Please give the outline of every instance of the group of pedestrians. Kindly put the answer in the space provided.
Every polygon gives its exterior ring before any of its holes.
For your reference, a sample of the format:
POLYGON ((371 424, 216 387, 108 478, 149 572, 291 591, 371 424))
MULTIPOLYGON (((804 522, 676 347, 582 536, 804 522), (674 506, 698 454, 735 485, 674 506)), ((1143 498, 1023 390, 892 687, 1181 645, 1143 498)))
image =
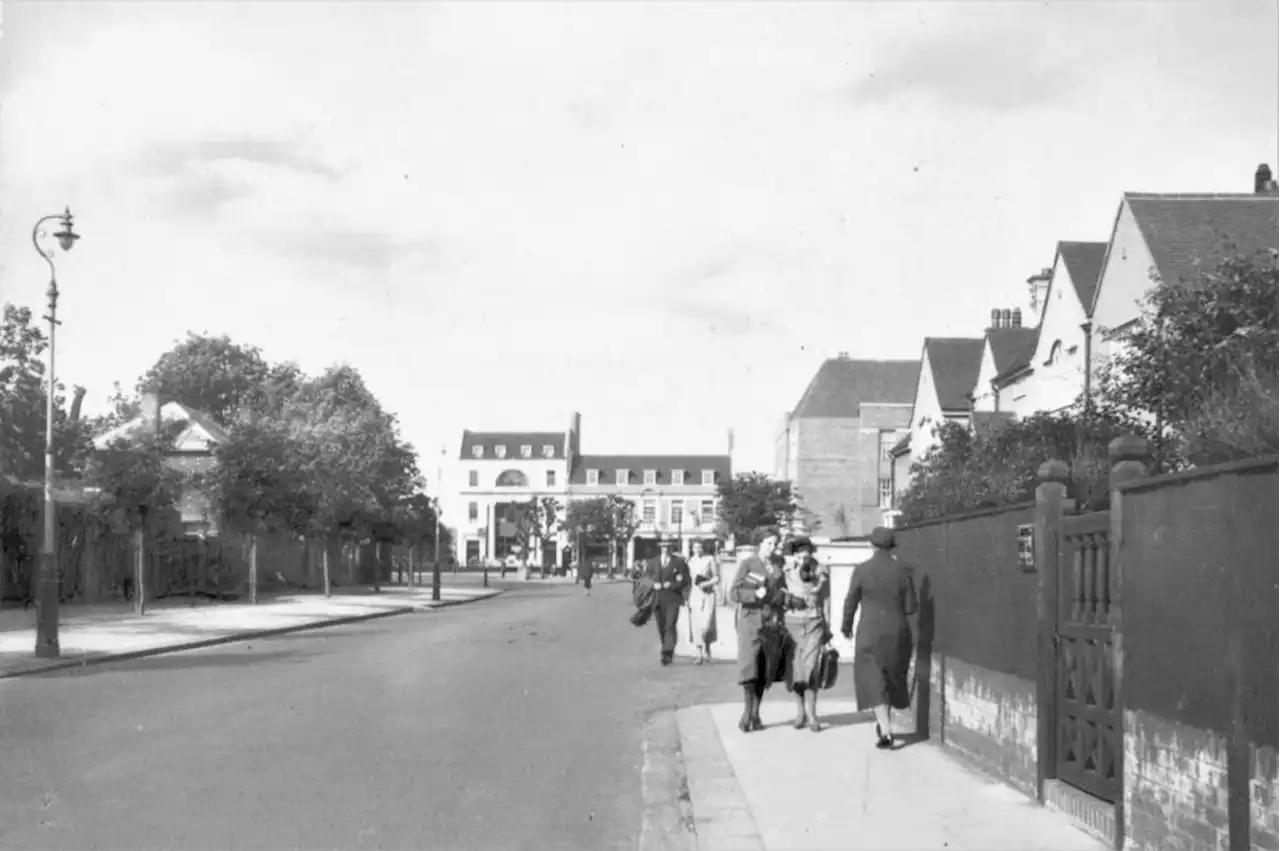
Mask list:
MULTIPOLYGON (((729 601, 735 605, 738 642, 737 679, 743 691, 743 713, 738 726, 745 733, 761 730, 760 707, 765 692, 779 682, 793 695, 796 706, 795 729, 822 730, 817 707, 818 692, 835 682, 837 654, 830 646, 832 631, 830 570, 816 559, 816 546, 804 536, 783 541, 778 533, 765 534, 756 552, 740 560, 729 591, 729 601)), ((861 610, 854 647, 853 678, 858 707, 874 710, 876 747, 893 748, 890 709, 908 709, 911 699, 909 675, 913 644, 908 618, 919 606, 911 572, 893 557, 894 531, 878 526, 871 535, 873 557, 855 567, 841 613, 840 632, 848 639, 854 639, 854 621, 861 610)), ((636 568, 637 626, 653 616, 660 638, 660 664, 672 664, 680 609, 687 606, 692 643, 698 648, 698 665, 709 661, 717 635, 716 610, 720 578, 718 561, 701 546, 688 563, 672 551, 671 542, 663 541, 659 556, 636 568)))

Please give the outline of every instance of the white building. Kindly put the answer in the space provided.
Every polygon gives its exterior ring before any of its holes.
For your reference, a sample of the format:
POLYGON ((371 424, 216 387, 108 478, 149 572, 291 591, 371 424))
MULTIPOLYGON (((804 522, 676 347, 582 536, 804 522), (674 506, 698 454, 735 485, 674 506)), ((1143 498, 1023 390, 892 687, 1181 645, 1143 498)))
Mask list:
MULTIPOLYGON (((552 498, 559 504, 561 521, 571 500, 620 495, 634 503, 642 525, 627 546, 626 563, 655 554, 660 539, 676 540, 685 553, 691 552, 694 540, 713 540, 717 505, 717 486, 732 477, 730 455, 585 455, 580 452, 581 416, 575 412, 565 432, 493 432, 463 431, 457 473, 461 480, 446 516, 455 531, 458 558, 465 563, 499 560, 519 551, 522 562, 526 547, 533 548, 535 541, 519 541, 513 521, 515 506, 533 499, 552 498)), ((553 540, 544 543, 543 552, 532 554, 532 563, 549 565, 563 562, 571 542, 563 529, 556 529, 553 540)))

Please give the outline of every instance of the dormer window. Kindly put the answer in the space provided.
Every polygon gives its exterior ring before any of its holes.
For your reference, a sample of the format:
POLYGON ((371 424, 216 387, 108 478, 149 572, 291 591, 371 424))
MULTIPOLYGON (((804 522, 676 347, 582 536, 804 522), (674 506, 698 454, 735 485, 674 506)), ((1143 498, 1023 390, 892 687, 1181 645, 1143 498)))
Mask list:
POLYGON ((495 447, 495 453, 497 458, 501 459, 506 457, 506 445, 499 445, 495 447))
POLYGON ((555 453, 555 446, 548 444, 542 447, 544 457, 549 459, 554 457, 555 453))
POLYGON ((713 470, 703 470, 701 476, 701 481, 703 486, 707 486, 714 485, 715 481, 715 474, 713 470))
POLYGON ((625 469, 618 469, 615 474, 615 482, 617 486, 626 486, 629 482, 629 471, 625 469))
POLYGON ((679 469, 673 469, 672 471, 671 478, 672 484, 676 486, 681 486, 685 484, 684 477, 684 471, 679 469))
POLYGON ((526 459, 532 457, 532 445, 521 445, 521 457, 526 459))
POLYGON ((598 486, 599 482, 599 470, 593 469, 588 469, 586 472, 586 483, 590 486, 598 486))
POLYGON ((474 458, 479 458, 483 457, 484 449, 482 445, 476 445, 472 447, 472 452, 474 458))
POLYGON ((656 485, 656 470, 645 470, 643 480, 645 485, 648 486, 656 485))

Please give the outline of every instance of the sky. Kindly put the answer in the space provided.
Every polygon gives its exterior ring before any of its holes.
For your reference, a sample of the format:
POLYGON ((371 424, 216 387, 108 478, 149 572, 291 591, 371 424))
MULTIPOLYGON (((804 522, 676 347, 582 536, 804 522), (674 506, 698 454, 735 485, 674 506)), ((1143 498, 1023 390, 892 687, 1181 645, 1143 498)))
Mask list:
POLYGON ((1248 0, 1129 2, 569 2, 153 2, 8 0, 0 40, 0 300, 41 308, 48 271, 30 244, 33 222, 70 205, 83 239, 59 258, 59 378, 87 387, 86 412, 102 411, 115 380, 128 387, 187 331, 227 335, 315 374, 340 361, 356 365, 420 453, 422 470, 433 480, 442 447, 456 458, 461 430, 564 430, 573 410, 583 413, 583 450, 594 453, 721 453, 735 430, 734 469, 771 471, 773 432, 826 357, 918 358, 924 336, 980 336, 992 307, 1027 307, 1026 277, 1052 262, 1058 240, 1106 240, 1123 191, 1249 191, 1259 162, 1278 168, 1277 3, 1248 0))

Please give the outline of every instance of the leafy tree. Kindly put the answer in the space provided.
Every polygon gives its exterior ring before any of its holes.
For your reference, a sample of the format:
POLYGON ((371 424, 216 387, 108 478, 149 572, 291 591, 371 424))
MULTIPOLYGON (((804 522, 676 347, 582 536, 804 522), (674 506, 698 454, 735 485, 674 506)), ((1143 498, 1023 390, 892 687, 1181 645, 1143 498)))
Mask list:
POLYGON ((1277 452, 1280 423, 1277 387, 1279 339, 1276 251, 1256 255, 1230 257, 1195 281, 1164 282, 1153 274, 1154 286, 1146 293, 1138 323, 1121 333, 1111 335, 1124 344, 1101 376, 1096 402, 1103 411, 1130 411, 1142 417, 1164 467, 1175 467, 1183 463, 1206 464, 1277 452))
POLYGON ((269 397, 272 379, 287 383, 288 374, 274 374, 256 347, 235 343, 227 336, 188 335, 187 339, 176 343, 171 350, 163 354, 141 379, 139 386, 145 391, 156 393, 166 400, 174 400, 206 413, 224 427, 229 427, 242 409, 264 411, 269 397))
POLYGON ((610 544, 616 553, 625 550, 627 544, 634 536, 639 524, 639 517, 634 503, 620 496, 612 495, 572 501, 567 505, 563 527, 577 544, 610 544))
POLYGON ((798 503, 789 481, 776 480, 762 473, 741 473, 718 485, 719 503, 718 523, 720 535, 740 541, 755 539, 760 529, 791 526, 799 510, 798 503))
POLYGON ((521 529, 525 541, 531 536, 536 542, 535 556, 541 569, 545 574, 545 567, 542 563, 542 552, 546 542, 552 539, 559 526, 559 519, 562 506, 552 497, 534 497, 518 509, 517 527, 521 529))

